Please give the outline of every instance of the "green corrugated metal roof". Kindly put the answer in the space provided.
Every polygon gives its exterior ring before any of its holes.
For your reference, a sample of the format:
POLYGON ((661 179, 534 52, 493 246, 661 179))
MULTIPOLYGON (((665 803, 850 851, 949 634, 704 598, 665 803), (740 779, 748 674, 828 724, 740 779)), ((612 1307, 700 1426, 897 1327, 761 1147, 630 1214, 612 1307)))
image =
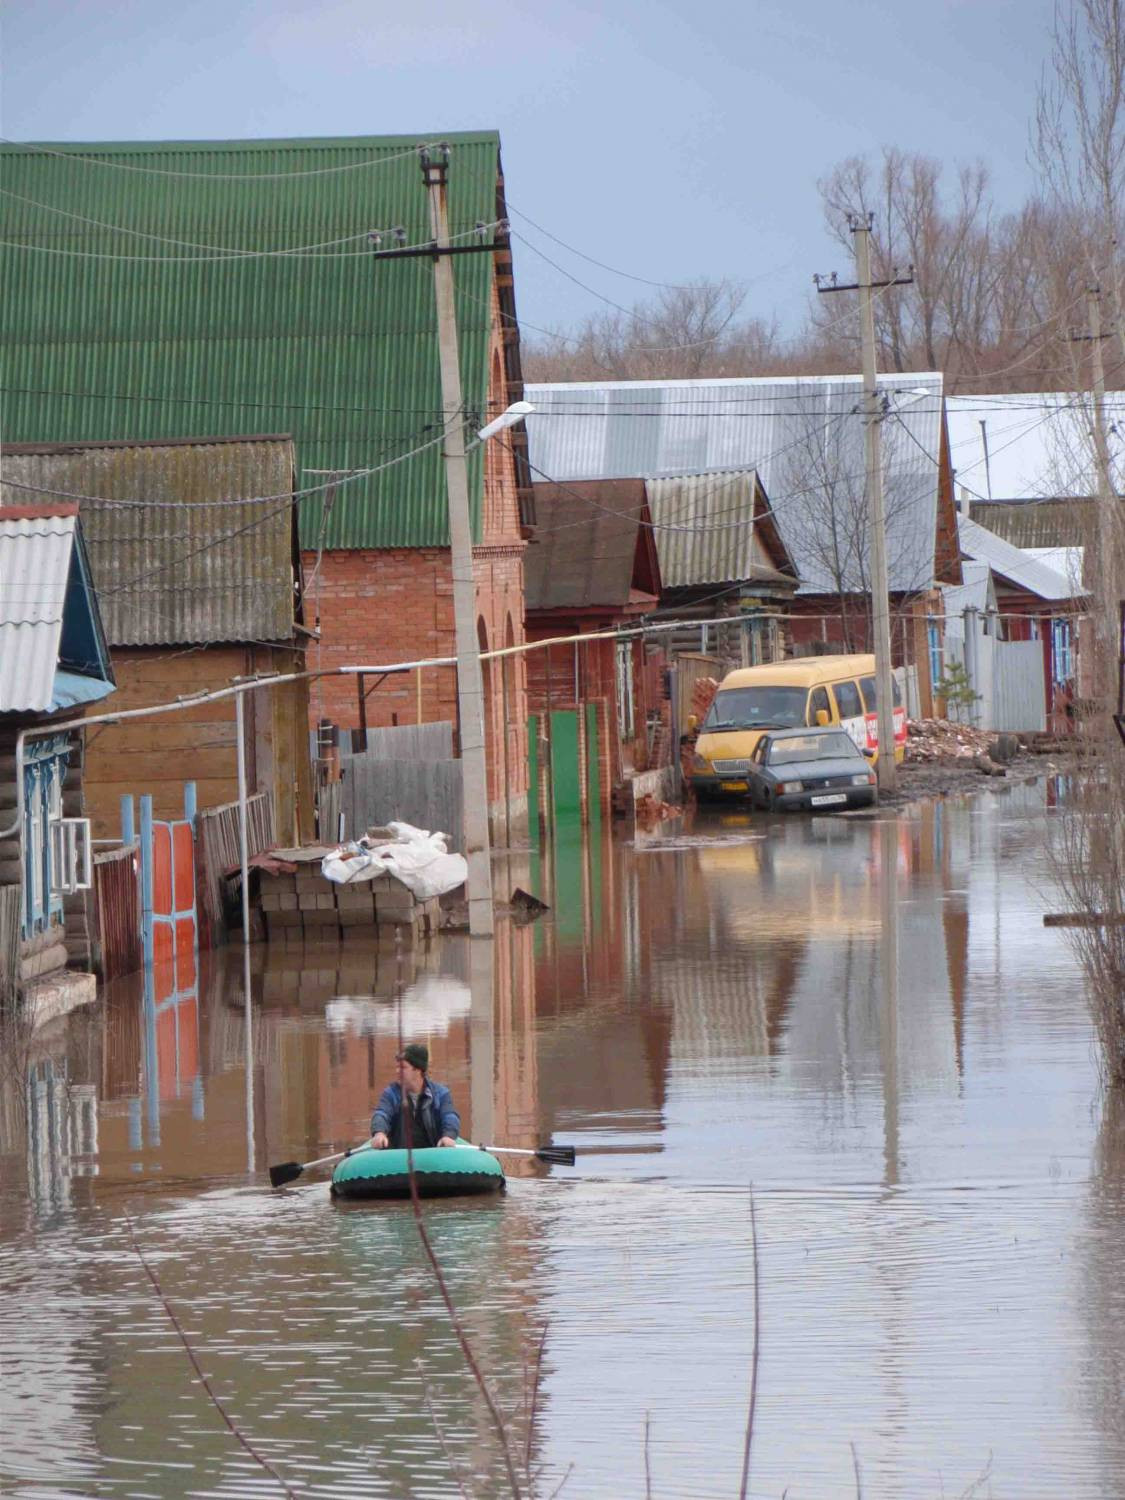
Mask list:
MULTIPOLYGON (((367 468, 404 454, 438 433, 441 407, 432 271, 429 259, 374 262, 366 232, 402 225, 411 244, 430 240, 428 207, 414 146, 422 136, 277 141, 74 144, 0 149, 0 329, 5 441, 59 443, 291 431, 296 439, 299 488, 324 480, 306 471, 367 468), (348 238, 347 243, 299 256, 246 257, 235 252, 288 249, 348 238)), ((438 446, 384 473, 339 486, 325 536, 331 547, 445 545, 446 499, 438 446)), ((463 394, 470 413, 487 405, 492 255, 455 257, 463 394)), ((450 228, 454 235, 495 218, 500 137, 485 133, 440 136, 452 146, 449 180, 450 228)), ((316 545, 322 502, 313 496, 302 505, 302 539, 316 545)), ((482 467, 479 449, 470 467, 475 533, 479 535, 482 467)))

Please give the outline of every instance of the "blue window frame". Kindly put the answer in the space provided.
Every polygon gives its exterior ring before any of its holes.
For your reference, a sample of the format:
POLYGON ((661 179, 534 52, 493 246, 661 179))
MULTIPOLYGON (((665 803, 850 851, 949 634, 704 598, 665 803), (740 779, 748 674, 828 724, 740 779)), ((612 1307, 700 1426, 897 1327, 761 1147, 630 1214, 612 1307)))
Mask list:
POLYGON ((944 674, 943 655, 941 636, 938 622, 930 618, 927 622, 927 637, 931 686, 935 685, 944 674))
POLYGON ((24 859, 25 863, 23 932, 26 937, 45 931, 54 916, 62 920, 63 904, 61 891, 52 891, 51 844, 51 825, 62 817, 62 788, 67 766, 68 744, 65 736, 31 743, 24 749, 24 859))
POLYGON ((1070 620, 1056 618, 1052 623, 1052 677, 1055 684, 1063 683, 1073 678, 1074 668, 1073 634, 1070 620))

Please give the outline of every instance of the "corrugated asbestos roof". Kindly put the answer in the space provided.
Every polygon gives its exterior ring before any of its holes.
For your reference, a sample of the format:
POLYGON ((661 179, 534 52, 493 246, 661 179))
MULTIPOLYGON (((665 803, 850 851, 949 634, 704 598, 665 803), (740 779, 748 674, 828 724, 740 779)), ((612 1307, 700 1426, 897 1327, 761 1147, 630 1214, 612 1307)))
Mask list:
POLYGON ((284 436, 239 441, 205 440, 187 443, 5 449, 0 460, 2 479, 44 487, 37 495, 0 483, 0 505, 50 499, 50 492, 112 498, 124 504, 82 503, 82 522, 106 636, 112 646, 284 640, 292 638, 295 608, 292 529, 293 443, 284 436))
POLYGON ((959 541, 962 553, 973 561, 987 563, 993 572, 1045 600, 1054 602, 1072 599, 1083 591, 1069 580, 964 515, 958 517, 959 541))
MULTIPOLYGON (((1092 400, 1089 394, 1051 392, 954 396, 947 398, 947 419, 956 485, 967 487, 974 499, 1003 501, 1063 496, 1088 498, 1097 492, 1092 400)), ((1111 464, 1119 494, 1125 484, 1125 392, 1109 391, 1105 402, 1111 464)))
POLYGON ((729 474, 709 473, 648 480, 647 485, 664 587, 672 588, 738 581, 794 582, 778 571, 755 529, 756 474, 743 469, 729 474))
POLYGON ((992 502, 970 501, 969 512, 971 518, 1019 548, 1051 547, 1081 547, 1091 543, 1095 518, 1091 499, 1079 499, 1012 502, 992 502))
MULTIPOLYGON (((559 480, 700 474, 714 475, 714 517, 721 520, 723 472, 756 468, 806 593, 836 592, 838 579, 847 590, 863 588, 866 575, 863 420, 859 414, 860 378, 834 377, 528 384, 525 393, 536 409, 527 419, 531 462, 543 477, 559 480)), ((879 375, 891 409, 882 427, 890 586, 894 591, 914 591, 933 582, 942 428, 942 376, 926 374, 879 375)))
POLYGON ((588 482, 565 487, 543 484, 534 486, 538 528, 535 539, 525 554, 525 597, 527 610, 594 607, 623 608, 629 601, 640 526, 646 505, 645 483, 639 479, 588 482))
POLYGON ((38 516, 30 519, 6 519, 0 507, 0 712, 46 712, 51 709, 77 519, 75 515, 38 516))
MULTIPOLYGON (((18 246, 0 248, 0 318, 6 442, 168 439, 194 433, 293 432, 302 487, 317 482, 308 471, 366 469, 413 450, 436 434, 441 408, 432 265, 426 258, 374 262, 365 235, 403 225, 410 245, 430 241, 428 206, 414 145, 421 136, 342 139, 57 145, 47 154, 13 146, 0 150, 5 197, 0 197, 0 238, 18 246), (299 255, 247 253, 323 245, 299 255)), ((330 547, 447 545, 446 499, 439 446, 383 473, 340 486, 324 532, 330 547)), ((486 409, 494 256, 485 253, 454 257, 464 399, 470 414, 486 409)), ((499 136, 485 133, 450 135, 450 232, 460 234, 496 217, 499 136)), ((481 449, 469 457, 474 534, 478 536, 483 473, 481 449)), ((315 546, 320 531, 322 502, 314 496, 301 507, 304 541, 315 546)))

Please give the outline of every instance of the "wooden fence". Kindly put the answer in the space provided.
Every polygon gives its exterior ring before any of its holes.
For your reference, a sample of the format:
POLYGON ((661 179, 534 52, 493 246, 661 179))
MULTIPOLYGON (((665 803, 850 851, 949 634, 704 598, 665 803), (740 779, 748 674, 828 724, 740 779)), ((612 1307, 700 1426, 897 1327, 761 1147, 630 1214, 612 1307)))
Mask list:
POLYGON ((462 845, 462 769, 460 761, 449 759, 417 762, 379 759, 368 756, 350 757, 342 787, 342 799, 347 837, 354 838, 363 834, 369 826, 384 825, 392 820, 404 821, 427 830, 445 832, 449 837, 449 848, 460 851, 462 845))
POLYGON ((20 956, 21 920, 21 887, 17 885, 0 887, 0 1007, 12 1003, 16 996, 18 988, 20 956))
MULTIPOLYGON (((195 817, 199 938, 201 946, 214 946, 224 942, 226 929, 223 902, 223 880, 225 875, 240 865, 238 802, 202 811, 195 817)), ((272 797, 267 792, 247 798, 248 852, 251 857, 272 846, 275 841, 272 797)))
POLYGON ((94 861, 94 889, 101 975, 105 981, 140 970, 143 960, 137 868, 138 851, 136 845, 126 845, 96 855, 94 861))

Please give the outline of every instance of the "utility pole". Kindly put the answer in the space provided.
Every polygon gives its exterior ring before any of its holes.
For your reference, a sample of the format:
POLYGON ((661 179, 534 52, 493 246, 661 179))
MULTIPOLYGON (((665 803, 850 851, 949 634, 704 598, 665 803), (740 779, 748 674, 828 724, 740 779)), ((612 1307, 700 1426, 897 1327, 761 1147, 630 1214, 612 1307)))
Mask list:
POLYGON ((893 699, 889 593, 881 456, 881 406, 877 385, 876 356, 872 291, 876 288, 912 283, 912 271, 900 277, 896 268, 890 280, 872 281, 870 263, 870 233, 873 215, 848 217, 855 243, 856 281, 851 284, 839 283, 836 278, 814 278, 819 293, 858 290, 862 349, 863 396, 865 416, 865 485, 868 513, 870 579, 877 694, 878 761, 876 767, 880 794, 893 795, 897 790, 897 769, 894 752, 893 699))
POLYGON ((469 493, 464 434, 464 420, 447 207, 448 148, 441 148, 435 158, 425 147, 420 152, 422 174, 429 198, 444 424, 443 453, 447 493, 455 624, 455 644, 463 797, 463 821, 470 934, 490 937, 494 931, 484 723, 483 684, 477 632, 469 493))
POLYGON ((1105 388, 1102 343, 1110 334, 1102 330, 1100 286, 1091 285, 1086 292, 1088 324, 1086 332, 1072 331, 1069 336, 1070 343, 1090 343, 1093 414, 1092 432, 1097 480, 1094 575, 1095 615, 1094 622, 1095 694, 1111 711, 1121 683, 1111 681, 1111 670, 1117 672, 1121 646, 1119 635, 1119 612, 1118 545, 1117 532, 1120 516, 1111 474, 1105 416, 1105 388))

